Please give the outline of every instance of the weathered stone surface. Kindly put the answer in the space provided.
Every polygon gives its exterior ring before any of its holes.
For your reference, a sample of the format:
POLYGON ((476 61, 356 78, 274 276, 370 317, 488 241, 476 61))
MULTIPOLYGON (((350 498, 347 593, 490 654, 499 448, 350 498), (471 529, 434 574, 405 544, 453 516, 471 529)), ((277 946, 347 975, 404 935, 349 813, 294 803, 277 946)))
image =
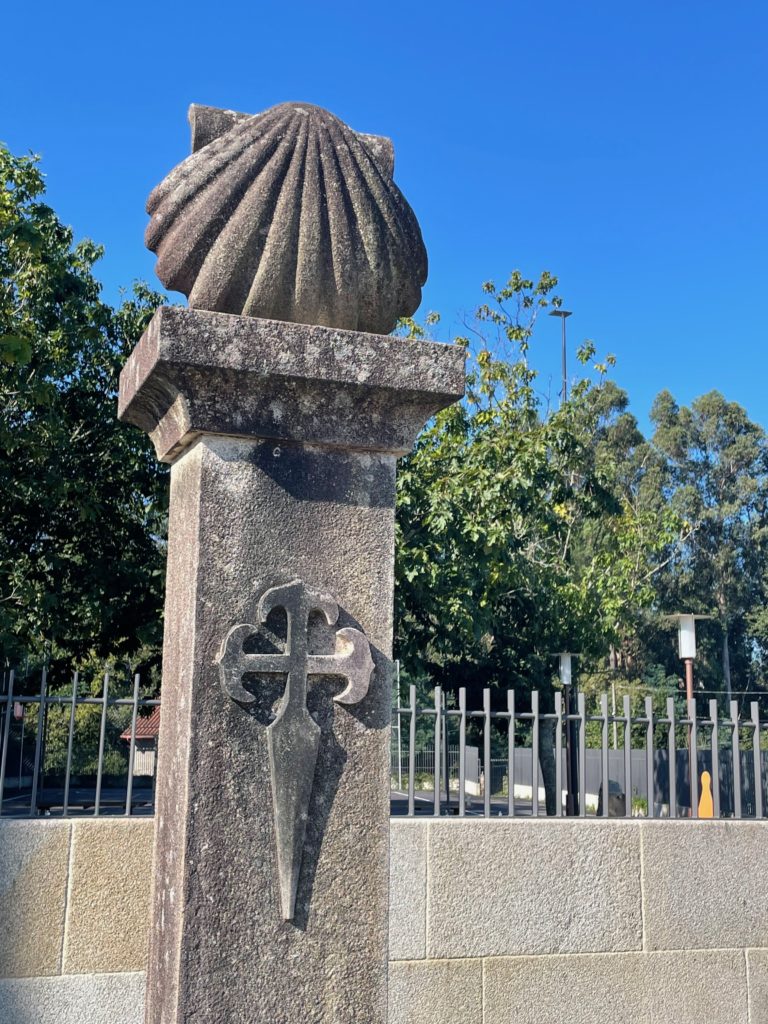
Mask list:
POLYGON ((768 949, 751 949, 746 952, 747 963, 749 1005, 749 1024, 768 1024, 768 949))
POLYGON ((390 827, 390 895, 389 918, 389 960, 414 960, 426 957, 426 909, 427 823, 419 821, 402 821, 392 820, 390 827))
POLYGON ((642 945, 639 833, 633 822, 525 820, 491 820, 429 823, 427 918, 427 956, 438 958, 640 949, 642 945))
POLYGON ((193 154, 174 169, 149 197, 147 208, 152 218, 146 232, 146 245, 158 255, 156 273, 167 287, 185 293, 192 308, 387 334, 400 318, 416 311, 427 274, 427 258, 416 216, 391 178, 392 166, 381 144, 355 132, 329 112, 310 104, 286 103, 249 118, 226 111, 216 119, 210 113, 193 116, 193 154))
MULTIPOLYGON (((70 822, 3 821, 0 828, 0 977, 25 977, 56 974, 60 971, 64 930, 64 919, 70 839, 70 822)), ((0 1020, 5 1020, 0 1011, 0 1020)))
POLYGON ((694 821, 686 823, 684 838, 678 822, 645 822, 642 829, 643 857, 643 880, 646 944, 648 949, 671 949, 768 946, 768 829, 763 822, 694 821))
MULTIPOLYGON (((249 119, 254 115, 197 104, 191 104, 188 115, 191 131, 191 147, 193 153, 221 136, 236 124, 249 119)), ((384 175, 392 179, 394 172, 394 147, 390 138, 364 133, 356 133, 366 147, 384 175)))
MULTIPOLYGON (((333 451, 206 436, 173 466, 160 754, 155 877, 154 932, 150 956, 148 1022, 195 1020, 208 1021, 255 1019, 380 1024, 386 1017, 390 656, 392 613, 394 458, 390 455, 333 451), (266 588, 297 577, 314 589, 330 591, 340 606, 339 624, 361 628, 371 642, 376 670, 366 699, 350 708, 334 704, 332 696, 344 687, 343 680, 320 677, 309 689, 308 706, 321 732, 294 922, 281 917, 266 729, 286 682, 275 676, 251 682, 256 702, 241 707, 221 690, 215 658, 232 624, 255 621, 257 603, 266 588)), ((319 633, 318 643, 333 641, 319 633)))
MULTIPOLYGON (((122 371, 119 415, 151 433, 158 452, 172 467, 161 727, 155 840, 153 914, 147 989, 147 1024, 215 1024, 227 1020, 311 1020, 323 1024, 385 1024, 387 999, 388 797, 393 581, 395 457, 410 447, 427 418, 463 393, 463 353, 457 348, 192 310, 161 309, 122 371), (301 581, 304 591, 331 595, 340 612, 334 626, 310 619, 307 652, 314 671, 363 632, 375 669, 366 694, 357 670, 344 680, 330 673, 312 677, 306 700, 317 751, 294 907, 292 872, 281 892, 270 769, 271 726, 287 688, 283 662, 258 676, 259 667, 221 685, 218 663, 234 628, 256 623, 258 630, 236 631, 242 656, 267 650, 273 660, 286 651, 286 616, 278 606, 260 623, 259 601, 292 581, 301 581)), ((301 829, 294 828, 287 859, 296 867, 301 829)), ((297 787, 284 790, 302 823, 297 787)), ((272 747, 272 762, 288 763, 290 752, 272 747)))
POLYGON ((0 981, 0 1021, 4 1024, 142 1024, 144 1004, 144 973, 126 973, 122 974, 101 974, 0 981))
POLYGON ((482 980, 482 960, 409 961, 401 961, 391 964, 389 980, 389 1024, 479 1024, 483 1021, 482 980))
POLYGON ((147 961, 149 906, 153 825, 151 820, 118 819, 74 822, 69 895, 66 917, 63 974, 145 970, 147 961))
POLYGON ((503 958, 484 961, 484 1024, 616 1024, 621 1021, 637 1024, 748 1024, 746 975, 744 953, 740 951, 648 953, 503 958))
POLYGON ((245 436, 403 454, 409 450, 425 421, 435 412, 463 395, 465 352, 458 346, 385 337, 170 307, 160 309, 121 372, 118 416, 150 433, 160 460, 171 462, 202 433, 245 436))

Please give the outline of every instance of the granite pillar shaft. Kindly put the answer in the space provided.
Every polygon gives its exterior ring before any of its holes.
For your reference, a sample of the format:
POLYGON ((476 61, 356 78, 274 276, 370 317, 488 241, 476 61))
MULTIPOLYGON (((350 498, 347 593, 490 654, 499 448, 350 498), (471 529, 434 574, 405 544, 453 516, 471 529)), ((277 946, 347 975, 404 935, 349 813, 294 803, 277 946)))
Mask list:
POLYGON ((212 437, 200 439, 173 467, 162 718, 170 723, 160 746, 155 904, 148 997, 148 1022, 260 1020, 384 1021, 387 900, 388 788, 394 465, 393 456, 323 451, 259 441, 212 437), (253 621, 256 601, 267 586, 295 577, 335 596, 347 619, 364 629, 374 648, 376 675, 366 700, 352 709, 332 704, 331 695, 342 687, 335 679, 309 686, 308 706, 322 729, 294 921, 281 920, 266 725, 285 684, 278 680, 256 682, 262 697, 249 713, 222 694, 214 659, 231 623, 253 621))
POLYGON ((256 1021, 337 1024, 382 1024, 386 1021, 389 775, 395 464, 429 414, 459 395, 464 381, 462 356, 452 347, 377 339, 382 351, 356 369, 357 349, 375 337, 222 315, 163 310, 133 354, 121 381, 121 416, 150 430, 161 457, 172 462, 167 589, 155 849, 153 915, 146 1011, 147 1024, 225 1024, 256 1021), (260 623, 259 602, 267 591, 298 580, 310 591, 331 595, 339 610, 335 625, 310 615, 306 636, 309 653, 331 656, 337 629, 361 630, 370 644, 374 668, 366 696, 353 706, 334 703, 346 681, 330 674, 307 677, 306 710, 320 729, 292 920, 284 920, 277 860, 273 784, 267 734, 286 691, 286 678, 278 673, 244 674, 249 703, 234 700, 222 688, 217 660, 228 632, 240 622, 259 625, 250 652, 281 652, 288 638, 287 616, 279 610, 260 623), (230 342, 224 356, 215 341, 225 335, 230 342))

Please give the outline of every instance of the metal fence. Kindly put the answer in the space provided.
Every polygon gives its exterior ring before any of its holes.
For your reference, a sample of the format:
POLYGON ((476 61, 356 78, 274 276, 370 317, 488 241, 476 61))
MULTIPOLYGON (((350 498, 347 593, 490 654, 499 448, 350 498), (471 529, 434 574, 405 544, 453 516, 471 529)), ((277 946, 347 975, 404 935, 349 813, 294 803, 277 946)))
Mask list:
MULTIPOLYGON (((695 700, 685 702, 685 714, 678 715, 674 697, 666 699, 666 714, 655 713, 651 696, 644 700, 644 714, 632 714, 629 696, 624 698, 622 714, 610 713, 608 695, 600 696, 596 713, 587 713, 586 696, 579 694, 570 712, 565 710, 562 693, 555 692, 553 711, 542 712, 539 692, 530 693, 523 711, 513 689, 505 693, 503 710, 492 706, 491 690, 484 690, 481 710, 467 710, 466 690, 459 689, 457 707, 448 707, 439 686, 428 706, 418 706, 416 686, 410 686, 408 704, 393 709, 391 813, 470 816, 633 816, 681 818, 765 818, 768 787, 768 749, 762 749, 766 727, 753 700, 744 718, 733 700, 723 716, 717 700, 708 701, 708 714, 702 716, 695 700)), ((0 816, 9 817, 154 813, 157 731, 146 728, 159 714, 160 700, 141 696, 141 680, 137 674, 129 684, 104 675, 97 685, 83 686, 77 673, 66 687, 50 688, 44 669, 34 685, 17 683, 12 672, 0 678, 0 816)))
POLYGON ((51 693, 45 668, 32 686, 28 680, 18 683, 13 672, 7 673, 0 683, 0 815, 5 817, 68 816, 76 814, 151 814, 154 810, 156 741, 136 739, 144 713, 160 706, 160 700, 140 697, 141 679, 137 674, 129 684, 119 685, 105 673, 96 687, 97 695, 84 691, 78 673, 69 685, 51 693))
POLYGON ((656 714, 651 696, 645 698, 643 713, 632 715, 630 697, 624 697, 621 714, 610 713, 607 693, 598 698, 597 713, 588 713, 584 694, 579 693, 570 712, 565 709, 562 692, 555 692, 552 712, 542 712, 539 692, 526 695, 531 710, 521 710, 512 689, 506 692, 503 710, 492 709, 491 690, 484 690, 482 710, 467 710, 466 690, 458 691, 458 707, 447 707, 440 687, 435 688, 433 704, 417 707, 417 688, 411 685, 407 705, 394 708, 391 777, 392 814, 540 816, 659 817, 765 818, 768 786, 768 750, 760 749, 767 738, 756 700, 750 703, 748 717, 741 717, 737 700, 730 702, 727 714, 721 714, 717 699, 708 701, 707 714, 702 716, 695 700, 686 701, 684 714, 679 715, 674 697, 666 698, 665 714, 656 714))

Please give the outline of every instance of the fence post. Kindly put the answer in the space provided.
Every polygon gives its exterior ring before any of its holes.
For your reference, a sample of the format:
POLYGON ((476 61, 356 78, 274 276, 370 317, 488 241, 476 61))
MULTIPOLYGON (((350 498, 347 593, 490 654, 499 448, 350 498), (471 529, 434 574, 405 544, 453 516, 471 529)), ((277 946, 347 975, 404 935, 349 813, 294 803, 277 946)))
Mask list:
POLYGON ((37 813, 37 803, 39 780, 41 769, 41 762, 43 754, 43 737, 45 725, 47 690, 47 669, 43 667, 41 677, 40 698, 33 777, 32 790, 30 798, 30 804, 29 817, 35 817, 37 813))
POLYGON ((462 686, 459 690, 459 709, 460 713, 459 736, 459 816, 464 818, 466 798, 465 794, 466 788, 466 718, 467 714, 466 707, 466 688, 462 686))
POLYGON ((537 817, 539 812, 539 789, 538 785, 539 775, 539 752, 540 730, 539 703, 539 691, 533 691, 531 696, 533 720, 532 731, 532 816, 537 817))
POLYGON ((691 802, 691 817, 697 820, 698 816, 699 791, 698 778, 698 749, 697 726, 697 713, 695 697, 687 701, 687 710, 689 722, 689 767, 691 802))
POLYGON ((760 724, 758 703, 755 701, 751 701, 751 718, 754 731, 753 734, 753 756, 755 783, 755 818, 760 819, 763 815, 762 761, 760 747, 760 724))
POLYGON ((109 673, 104 673, 103 682, 103 691, 99 741, 99 748, 96 789, 94 811, 94 816, 100 815, 100 803, 103 772, 103 760, 108 702, 109 680, 109 673))
POLYGON ((126 796, 125 815, 130 816, 132 812, 132 798, 133 780, 137 717, 138 707, 140 677, 137 672, 134 678, 133 701, 131 724, 131 736, 129 750, 128 770, 126 796))
POLYGON ((655 753, 653 701, 651 696, 645 696, 646 737, 646 777, 648 808, 648 817, 652 819, 655 815, 655 753))
POLYGON ((442 724, 441 720, 442 706, 442 690, 440 686, 434 686, 434 707, 435 717, 434 740, 434 760, 433 775, 434 783, 433 806, 433 815, 440 816, 440 779, 442 724))
POLYGON ((514 816, 515 812, 515 798, 514 794, 515 780, 515 744, 516 740, 515 699, 515 692, 512 688, 507 690, 507 705, 509 717, 508 742, 508 816, 514 816))
POLYGON ((677 818, 677 790, 676 785, 677 755, 675 727, 676 729, 676 718, 674 700, 672 696, 667 698, 668 737, 669 781, 670 818, 677 818))
POLYGON ((397 701, 396 705, 397 711, 397 726, 398 748, 398 790, 402 792, 402 716, 401 712, 402 708, 401 702, 400 681, 400 659, 395 660, 395 682, 397 693, 397 701))
POLYGON ((410 714, 409 725, 409 761, 408 784, 408 812, 409 816, 415 815, 415 752, 417 707, 416 684, 410 684, 409 691, 410 714))
POLYGON ((602 693, 600 700, 602 721, 601 726, 601 763, 602 785, 602 817, 607 818, 609 814, 610 780, 609 775, 609 722, 608 699, 607 693, 602 693))
POLYGON ((623 699, 624 725, 624 778, 625 800, 625 817, 630 818, 632 815, 632 783, 631 760, 631 704, 629 695, 624 695, 623 699))
POLYGON ((556 718, 555 727, 556 731, 555 740, 556 776, 556 805, 555 814, 558 818, 562 816, 562 739, 563 717, 563 695, 561 691, 555 692, 555 712, 556 718))
POLYGON ((484 737, 484 817, 490 817, 491 809, 490 801, 492 784, 491 749, 491 696, 489 688, 484 688, 483 693, 484 737))
POLYGON ((12 669, 9 674, 8 689, 5 700, 2 740, 2 750, 0 753, 0 816, 2 815, 4 791, 9 740, 10 723, 12 712, 13 691, 15 675, 12 669))
POLYGON ((741 757, 739 733, 739 720, 738 703, 735 699, 730 701, 730 713, 732 729, 733 786, 734 790, 734 816, 737 820, 742 818, 741 773, 741 757))
POLYGON ((719 819, 721 814, 720 791, 719 746, 718 700, 714 698, 709 700, 710 718, 712 726, 711 743, 712 783, 713 807, 714 818, 719 819))
POLYGON ((579 816, 586 817, 586 710, 585 695, 580 690, 577 695, 577 704, 579 719, 579 741, 578 745, 579 759, 578 781, 579 785, 579 816))
POLYGON ((71 768, 73 752, 74 730, 75 726, 77 699, 79 683, 79 673, 75 672, 73 676, 72 696, 71 700, 68 733, 67 756, 65 774, 65 783, 63 803, 63 815, 68 816, 70 784, 71 778, 71 768))
POLYGON ((450 815, 450 777, 449 764, 448 743, 449 739, 448 730, 448 720, 446 696, 443 692, 441 708, 442 718, 442 736, 443 774, 445 786, 446 804, 446 810, 450 815))

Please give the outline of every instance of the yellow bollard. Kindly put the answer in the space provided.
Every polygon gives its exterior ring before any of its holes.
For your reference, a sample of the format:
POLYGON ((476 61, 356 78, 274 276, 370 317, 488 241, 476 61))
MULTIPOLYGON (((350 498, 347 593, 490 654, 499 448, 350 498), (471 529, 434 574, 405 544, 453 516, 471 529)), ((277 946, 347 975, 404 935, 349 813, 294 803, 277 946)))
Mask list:
POLYGON ((701 776, 701 795, 698 807, 698 818, 714 818, 714 812, 713 799, 711 789, 711 776, 708 771, 704 771, 701 776))

